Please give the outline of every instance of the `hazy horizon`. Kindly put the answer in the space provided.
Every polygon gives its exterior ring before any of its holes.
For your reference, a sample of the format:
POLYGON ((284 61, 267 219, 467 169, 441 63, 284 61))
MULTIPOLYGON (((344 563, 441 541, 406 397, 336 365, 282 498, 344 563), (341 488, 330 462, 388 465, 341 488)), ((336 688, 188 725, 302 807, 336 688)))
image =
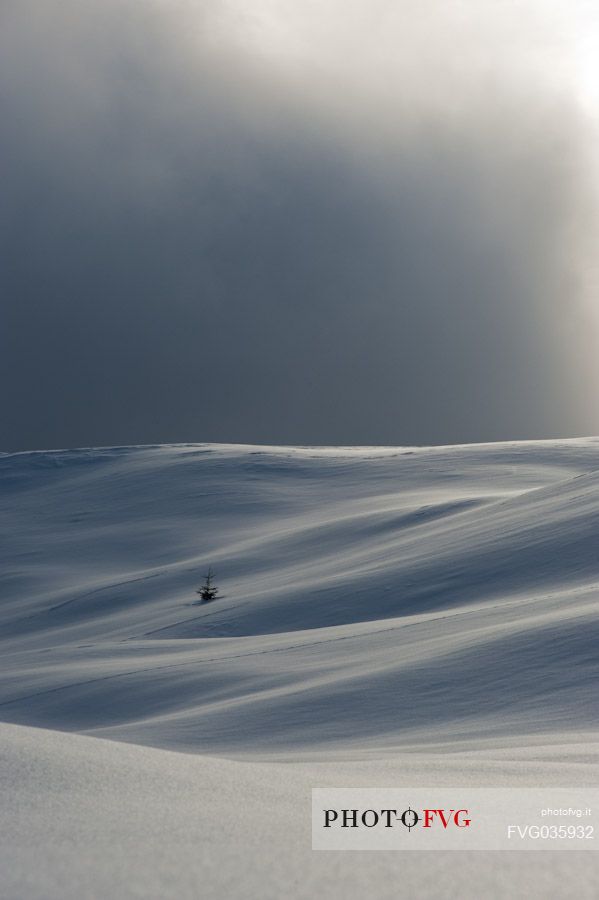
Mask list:
POLYGON ((4 129, 0 348, 1 404, 0 451, 134 444, 212 442, 290 445, 435 445, 599 434, 599 318, 596 300, 597 166, 599 91, 599 25, 593 4, 515 0, 506 4, 332 0, 324 3, 258 0, 249 11, 239 0, 108 0, 97 2, 10 0, 0 9, 0 70, 4 129))

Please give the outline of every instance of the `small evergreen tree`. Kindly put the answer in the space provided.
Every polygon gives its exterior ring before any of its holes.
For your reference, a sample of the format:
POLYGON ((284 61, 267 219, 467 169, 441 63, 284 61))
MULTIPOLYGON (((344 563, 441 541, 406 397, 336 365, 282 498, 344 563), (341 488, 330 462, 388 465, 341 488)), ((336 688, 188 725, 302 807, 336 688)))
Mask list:
POLYGON ((213 585, 214 574, 210 566, 207 574, 204 577, 204 582, 196 592, 200 596, 201 602, 209 602, 217 598, 218 592, 218 588, 213 585))

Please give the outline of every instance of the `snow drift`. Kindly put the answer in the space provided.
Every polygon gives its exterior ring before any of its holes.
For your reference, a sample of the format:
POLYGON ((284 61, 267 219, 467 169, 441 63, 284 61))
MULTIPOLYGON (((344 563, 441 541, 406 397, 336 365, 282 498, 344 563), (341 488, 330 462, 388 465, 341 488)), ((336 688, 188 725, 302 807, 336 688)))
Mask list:
POLYGON ((4 530, 2 627, 5 674, 0 692, 0 716, 7 721, 95 733, 167 747, 227 754, 312 751, 334 745, 350 750, 436 744, 590 730, 598 718, 599 441, 585 440, 446 448, 333 450, 202 446, 151 447, 13 454, 1 458, 4 530), (213 604, 195 605, 195 589, 208 565, 214 565, 224 596, 213 604))
MULTIPOLYGON (((0 706, 1 733, 8 753, 11 789, 30 805, 67 779, 64 760, 73 752, 76 779, 88 770, 91 795, 103 789, 97 767, 148 766, 192 780, 212 774, 217 795, 222 770, 244 804, 259 795, 254 778, 283 786, 302 804, 309 785, 395 782, 408 772, 422 781, 586 785, 596 779, 596 728, 599 715, 599 439, 435 448, 292 448, 198 445, 110 448, 0 455, 1 525, 5 536, 0 552, 2 678, 0 706), (223 598, 198 606, 194 592, 210 564, 215 570, 223 598), (87 734, 150 747, 144 750, 21 727, 87 734), (165 748, 197 755, 164 754, 165 748)), ((47 860, 38 886, 22 896, 54 896, 39 886, 61 878, 47 860)), ((184 882, 174 882, 173 893, 186 896, 184 882)), ((82 854, 82 875, 95 865, 82 854)), ((28 842, 14 837, 17 857, 28 842)))

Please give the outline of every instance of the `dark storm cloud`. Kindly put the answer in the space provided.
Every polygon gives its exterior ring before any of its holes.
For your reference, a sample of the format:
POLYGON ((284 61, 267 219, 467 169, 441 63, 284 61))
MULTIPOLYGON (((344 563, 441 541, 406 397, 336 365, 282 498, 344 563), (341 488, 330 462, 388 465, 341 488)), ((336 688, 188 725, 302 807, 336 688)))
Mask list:
POLYGON ((532 48, 482 3, 470 18, 448 17, 445 4, 254 4, 252 16, 235 4, 199 2, 13 2, 2 6, 0 36, 3 121, 1 409, 3 449, 163 441, 210 440, 291 443, 425 443, 543 436, 597 430, 591 410, 593 328, 584 300, 587 235, 592 222, 586 127, 568 92, 538 73, 552 68, 552 50, 537 36, 532 48))

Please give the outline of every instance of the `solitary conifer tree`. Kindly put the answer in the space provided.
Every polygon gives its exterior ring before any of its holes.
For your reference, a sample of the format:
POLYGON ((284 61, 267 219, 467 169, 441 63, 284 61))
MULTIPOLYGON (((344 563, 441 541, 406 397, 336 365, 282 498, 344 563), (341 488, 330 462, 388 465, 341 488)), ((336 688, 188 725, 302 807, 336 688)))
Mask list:
POLYGON ((204 577, 204 582, 196 592, 200 597, 202 602, 208 602, 214 600, 218 594, 218 588, 213 585, 213 580, 214 574, 210 566, 207 574, 204 577))

